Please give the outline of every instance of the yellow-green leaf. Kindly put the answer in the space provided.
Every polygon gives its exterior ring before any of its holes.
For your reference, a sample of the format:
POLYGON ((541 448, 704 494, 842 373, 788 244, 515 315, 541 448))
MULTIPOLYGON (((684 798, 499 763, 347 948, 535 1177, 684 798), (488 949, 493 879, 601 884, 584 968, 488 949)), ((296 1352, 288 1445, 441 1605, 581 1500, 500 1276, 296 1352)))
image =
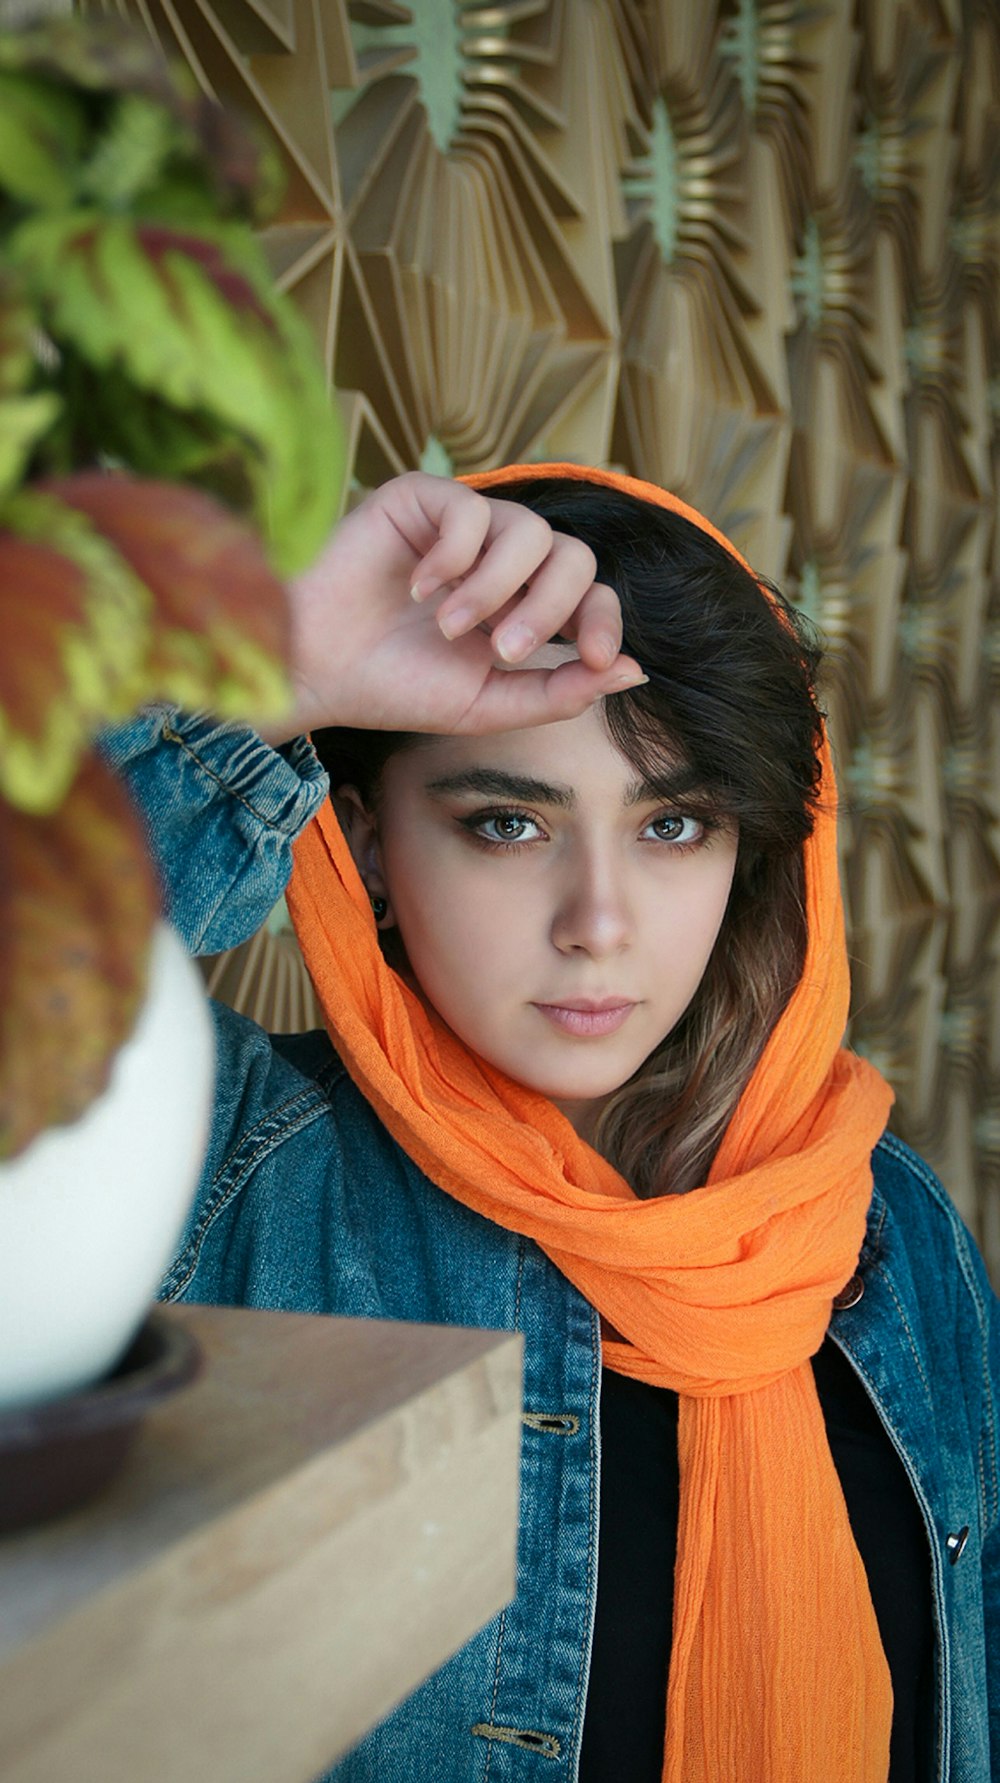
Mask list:
POLYGON ((53 423, 59 413, 60 403, 55 393, 40 393, 31 396, 0 398, 0 499, 13 489, 20 480, 33 447, 53 423))
POLYGON ((151 599, 144 586, 111 543, 101 538, 86 518, 46 494, 22 491, 0 507, 0 633, 5 641, 0 657, 0 794, 25 811, 50 812, 63 797, 90 736, 100 724, 128 714, 136 706, 140 671, 148 649, 151 599))
POLYGON ((253 531, 202 491, 118 474, 83 473, 44 485, 47 491, 86 517, 138 577, 151 596, 149 643, 139 671, 141 700, 166 697, 189 706, 209 706, 222 716, 266 716, 285 709, 289 695, 284 667, 289 652, 289 625, 285 592, 253 531))
POLYGON ((9 249, 52 337, 74 351, 78 399, 71 418, 75 438, 86 440, 94 427, 93 445, 152 475, 163 469, 152 430, 147 453, 143 452, 144 427, 135 425, 135 401, 170 406, 196 419, 206 481, 211 487, 214 469, 210 445, 214 433, 223 462, 239 454, 244 484, 252 493, 254 519, 263 532, 276 567, 287 575, 315 557, 334 521, 344 472, 343 439, 308 329, 289 301, 274 293, 261 253, 247 230, 235 224, 197 233, 79 212, 70 219, 39 215, 12 232, 9 249), (101 399, 108 373, 115 375, 115 404, 101 399))
POLYGON ((0 188, 22 204, 58 207, 69 203, 73 193, 76 165, 84 140, 84 112, 78 100, 41 79, 0 69, 0 188))
POLYGON ((47 20, 34 28, 0 36, 0 69, 43 84, 61 98, 84 99, 89 131, 86 147, 75 146, 72 162, 79 172, 78 190, 110 208, 141 199, 145 215, 194 220, 234 215, 262 222, 277 208, 283 183, 278 158, 261 134, 201 92, 182 63, 167 63, 148 34, 119 18, 76 17, 47 20), (146 123, 124 115, 118 104, 129 110, 137 103, 163 119, 163 158, 151 153, 146 123))
POLYGON ((23 392, 28 384, 35 369, 35 343, 36 323, 22 290, 14 281, 6 267, 0 267, 0 397, 23 392))

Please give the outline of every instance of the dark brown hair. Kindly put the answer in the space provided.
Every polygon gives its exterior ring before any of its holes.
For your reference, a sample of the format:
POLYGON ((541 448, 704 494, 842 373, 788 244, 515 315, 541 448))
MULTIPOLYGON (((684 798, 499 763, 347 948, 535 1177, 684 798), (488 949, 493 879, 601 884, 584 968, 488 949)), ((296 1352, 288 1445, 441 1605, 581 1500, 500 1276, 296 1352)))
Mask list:
MULTIPOLYGON (((811 830, 818 783, 821 721, 814 694, 818 652, 794 610, 691 521, 619 490, 573 479, 541 478, 503 486, 503 497, 534 509, 556 529, 585 541, 596 555, 599 578, 618 593, 624 619, 624 649, 642 664, 650 682, 606 701, 602 713, 611 739, 638 771, 653 778, 666 762, 689 766, 694 792, 685 809, 739 826, 735 877, 724 922, 700 987, 679 1023, 602 1110, 590 1139, 643 1196, 682 1191, 703 1182, 736 1104, 801 972, 806 940, 802 845, 811 830)), ((368 803, 376 801, 381 769, 391 755, 417 740, 396 733, 333 730, 318 733, 315 744, 335 786, 354 783, 368 803)))

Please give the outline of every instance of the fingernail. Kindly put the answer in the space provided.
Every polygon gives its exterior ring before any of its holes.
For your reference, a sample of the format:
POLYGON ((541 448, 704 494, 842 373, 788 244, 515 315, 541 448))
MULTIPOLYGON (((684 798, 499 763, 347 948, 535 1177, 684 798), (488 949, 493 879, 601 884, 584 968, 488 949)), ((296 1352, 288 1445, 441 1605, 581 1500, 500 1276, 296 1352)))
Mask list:
POLYGON ((617 655, 620 647, 618 640, 610 634, 600 634, 596 641, 607 662, 611 663, 617 655))
POLYGON ((522 659, 536 646, 536 634, 520 621, 494 636, 493 643, 495 651, 504 661, 511 662, 522 659))
POLYGON ((471 626, 475 616, 470 608, 460 607, 445 614, 439 615, 438 622, 440 630, 446 639, 452 640, 471 626))
POLYGON ((650 677, 644 673, 626 672, 612 679, 607 688, 607 692, 625 691, 648 683, 650 677))

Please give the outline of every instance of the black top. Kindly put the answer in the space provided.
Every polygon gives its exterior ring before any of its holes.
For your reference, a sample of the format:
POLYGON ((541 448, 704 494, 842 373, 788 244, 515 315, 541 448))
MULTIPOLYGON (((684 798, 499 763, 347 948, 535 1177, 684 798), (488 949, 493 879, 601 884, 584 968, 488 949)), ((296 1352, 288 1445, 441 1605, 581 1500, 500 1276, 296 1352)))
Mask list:
MULTIPOLYGON (((679 1499, 677 1394, 604 1370, 601 1401, 602 1436, 597 1604, 579 1783, 661 1783, 679 1499)), ((931 1783, 934 1757, 933 1698, 934 1663, 929 1549, 919 1508, 902 1465, 860 1381, 840 1351, 828 1338, 812 1362, 818 1393, 855 1540, 865 1566, 894 1693, 889 1783, 931 1783)))

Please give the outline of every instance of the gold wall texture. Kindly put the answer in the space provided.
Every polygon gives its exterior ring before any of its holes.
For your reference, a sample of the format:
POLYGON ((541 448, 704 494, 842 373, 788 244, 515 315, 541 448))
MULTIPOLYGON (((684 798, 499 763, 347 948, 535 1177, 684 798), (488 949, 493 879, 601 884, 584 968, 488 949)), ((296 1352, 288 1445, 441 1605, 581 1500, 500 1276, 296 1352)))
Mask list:
MULTIPOLYGON (((894 1126, 940 1169, 1000 1278, 1000 996, 998 992, 998 679, 1000 667, 1000 555, 995 506, 1000 402, 1000 8, 989 0, 507 0, 415 0, 103 0, 103 9, 137 15, 209 92, 256 115, 287 170, 285 207, 265 238, 275 272, 311 320, 347 417, 355 490, 415 464, 446 471, 549 456, 616 465, 667 484, 702 507, 820 623, 832 650, 826 693, 844 793, 843 862, 856 980, 853 1041, 883 1067, 899 1094, 894 1126)), ((310 1017, 289 944, 273 932, 215 966, 222 992, 289 1025, 310 1017)))

